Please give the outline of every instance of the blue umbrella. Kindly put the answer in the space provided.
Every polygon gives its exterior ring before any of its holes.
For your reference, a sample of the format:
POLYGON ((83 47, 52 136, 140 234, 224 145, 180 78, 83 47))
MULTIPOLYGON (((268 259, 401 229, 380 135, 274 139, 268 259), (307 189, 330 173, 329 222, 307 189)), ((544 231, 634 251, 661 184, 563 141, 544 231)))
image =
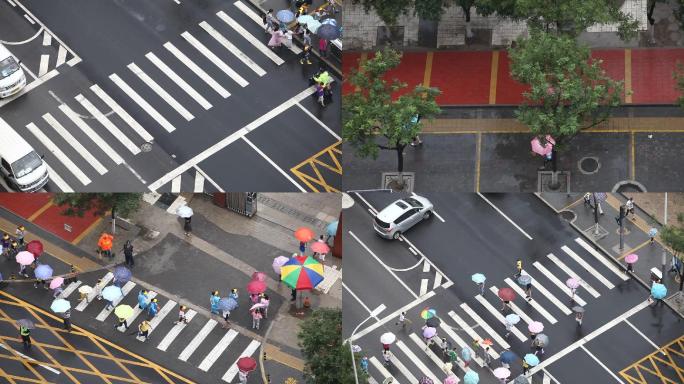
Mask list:
POLYGON ((128 282, 131 278, 132 274, 131 272, 128 268, 121 266, 119 266, 115 268, 114 273, 114 277, 116 281, 122 283, 122 284, 128 282))
POLYGON ((536 355, 532 354, 526 354, 524 358, 524 361, 528 364, 533 367, 538 365, 540 361, 538 357, 536 355))
POLYGON ((105 300, 113 302, 114 301, 122 297, 123 295, 121 288, 111 285, 106 287, 102 290, 102 296, 105 300))
POLYGON ((464 375, 463 380, 464 384, 478 384, 479 382, 479 376, 476 371, 470 370, 464 375))
POLYGON ((530 284, 532 280, 531 276, 525 274, 521 274, 518 279, 518 283, 522 285, 527 285, 529 282, 530 284))
POLYGON ((46 264, 42 264, 35 268, 35 276, 37 279, 44 280, 48 279, 48 278, 52 277, 53 273, 53 268, 46 264))
POLYGON ((471 360, 471 352, 469 348, 465 347, 461 350, 461 356, 464 361, 468 361, 471 360))
POLYGON ((293 12, 289 10, 285 9, 281 10, 276 13, 276 18, 280 21, 284 23, 288 23, 292 22, 295 18, 295 16, 293 12))
POLYGON ((337 20, 333 18, 328 18, 321 21, 322 24, 329 24, 337 26, 337 20))
POLYGON ((231 311, 238 307, 238 304, 233 297, 225 297, 221 298, 218 304, 219 309, 225 311, 231 311))
POLYGON ((297 18, 298 23, 303 24, 308 24, 306 23, 316 20, 310 15, 302 15, 297 18))
POLYGON ((505 351, 501 353, 500 357, 500 361, 505 364, 509 364, 516 360, 516 356, 513 352, 509 351, 505 351))
POLYGON ((656 228, 651 228, 648 233, 650 237, 654 237, 656 236, 658 232, 656 228))
POLYGON ((326 233, 330 236, 335 236, 335 235, 337 232, 339 222, 337 221, 335 221, 327 225, 326 229, 326 233))
POLYGON ((71 308, 70 302, 64 299, 57 299, 52 302, 50 309, 54 312, 59 313, 67 312, 66 311, 71 308))
POLYGON ((653 283, 653 284, 651 288, 651 295, 656 299, 662 299, 666 296, 667 292, 667 289, 665 285, 658 283, 653 283))
POLYGON ((335 25, 331 24, 323 24, 319 26, 315 33, 321 38, 327 40, 334 40, 340 37, 341 33, 339 28, 335 25))
POLYGON ((471 276, 471 279, 474 283, 479 284, 484 283, 486 279, 485 275, 481 273, 476 273, 471 276))

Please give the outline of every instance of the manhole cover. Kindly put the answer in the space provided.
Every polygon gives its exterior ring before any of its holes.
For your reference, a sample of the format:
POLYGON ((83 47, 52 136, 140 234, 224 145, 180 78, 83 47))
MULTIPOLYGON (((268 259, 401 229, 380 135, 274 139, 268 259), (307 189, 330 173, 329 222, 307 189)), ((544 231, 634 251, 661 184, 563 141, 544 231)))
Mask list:
POLYGON ((612 192, 618 193, 633 192, 647 192, 645 186, 640 183, 636 181, 630 180, 625 180, 627 181, 622 181, 616 184, 613 188, 612 192))
POLYGON ((141 145, 140 148, 142 152, 150 152, 152 148, 152 144, 148 142, 141 145))
POLYGON ((597 157, 586 157, 579 160, 578 165, 579 170, 584 174, 593 174, 598 171, 600 167, 600 163, 597 157))
POLYGON ((569 222, 571 222, 576 218, 576 214, 575 213, 571 211, 565 210, 566 211, 561 211, 559 214, 561 218, 569 222))

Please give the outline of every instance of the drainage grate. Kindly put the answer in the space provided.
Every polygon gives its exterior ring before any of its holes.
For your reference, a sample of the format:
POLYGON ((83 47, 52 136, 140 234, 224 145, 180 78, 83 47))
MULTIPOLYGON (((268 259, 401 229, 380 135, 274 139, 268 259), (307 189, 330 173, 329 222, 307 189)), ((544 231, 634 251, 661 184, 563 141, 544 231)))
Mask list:
POLYGON ((302 212, 278 201, 262 194, 257 194, 257 201, 271 208, 288 215, 296 218, 303 222, 309 223, 313 226, 320 228, 325 228, 328 224, 312 216, 302 212))

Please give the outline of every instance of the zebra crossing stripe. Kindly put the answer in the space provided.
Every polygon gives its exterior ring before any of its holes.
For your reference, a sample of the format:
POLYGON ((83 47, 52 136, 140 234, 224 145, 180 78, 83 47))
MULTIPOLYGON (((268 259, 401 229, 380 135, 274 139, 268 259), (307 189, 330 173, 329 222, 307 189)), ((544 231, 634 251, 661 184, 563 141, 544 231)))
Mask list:
POLYGON ((604 256, 592 247, 581 238, 576 238, 575 241, 600 262, 609 269, 622 280, 625 281, 629 280, 625 273, 618 268, 612 263, 604 256))
POLYGON ((66 60, 67 52, 66 48, 61 44, 59 45, 56 64, 56 67, 58 67, 63 64, 64 64, 66 60))
POLYGON ((253 61, 245 54, 241 51, 227 39, 222 35, 215 29, 205 21, 202 21, 199 25, 211 36, 218 42, 247 66, 253 70, 257 75, 261 77, 265 75, 266 71, 253 61))
POLYGON ((93 84, 90 88, 99 98, 127 124, 144 140, 147 142, 153 141, 153 137, 129 114, 104 91, 97 84, 93 84))
POLYGON ((606 278, 584 260, 571 249, 565 245, 561 247, 564 252, 590 273, 598 280, 611 290, 615 286, 606 278))
POLYGON ((156 121, 168 132, 173 132, 176 128, 155 109, 135 91, 116 74, 112 74, 108 77, 125 93, 156 121))
POLYGON ((412 374, 408 368, 393 354, 390 355, 390 360, 393 365, 398 368, 401 373, 405 378, 409 380, 410 383, 417 383, 418 379, 414 376, 412 374))
POLYGON ((73 293, 82 283, 80 280, 79 281, 73 282, 68 285, 60 294, 60 298, 65 299, 73 293))
POLYGON ((53 181, 62 192, 74 192, 74 190, 49 166, 46 162, 46 166, 48 170, 49 174, 50 180, 53 181))
MULTIPOLYGON (((438 358, 436 354, 430 349, 427 346, 415 333, 410 333, 409 337, 418 347, 425 351, 428 357, 446 374, 452 371, 446 371, 444 365, 445 367, 445 362, 438 358)), ((439 381, 435 381, 435 383, 439 383, 439 381)))
MULTIPOLYGON (((572 294, 570 290, 563 281, 562 282, 539 262, 535 261, 533 264, 540 272, 563 292, 568 296, 572 298, 572 294)), ((581 306, 586 305, 586 302, 580 298, 578 294, 574 294, 574 301, 581 306)))
POLYGON ((227 24, 242 36, 251 44, 274 62, 276 65, 280 65, 284 63, 284 60, 274 53, 273 50, 264 44, 233 19, 224 12, 220 11, 216 14, 220 18, 227 24))
MULTIPOLYGON (((247 357, 251 356, 256 350, 260 346, 260 342, 256 340, 252 340, 250 343, 241 354, 238 358, 247 357)), ((229 370, 223 375, 222 380, 230 383, 238 372, 237 363, 237 359, 231 366, 229 370)))
POLYGON ((49 68, 49 63, 50 55, 41 55, 41 57, 39 67, 38 77, 41 77, 47 73, 49 68))
MULTIPOLYGON (((471 351, 471 356, 474 358, 478 365, 483 366, 483 361, 477 356, 468 343, 467 343, 455 332, 448 326, 447 327, 444 323, 440 323, 440 328, 458 344, 462 348, 466 348, 471 351)), ((465 368, 459 360, 459 366, 465 370, 465 368)))
POLYGON ((212 109, 212 105, 198 92, 193 88, 183 79, 178 75, 152 52, 148 52, 145 56, 163 73, 183 90, 206 110, 212 109))
MULTIPOLYGON (((179 323, 174 325, 174 326, 164 337, 157 347, 159 350, 166 351, 170 345, 187 325, 186 323, 179 323)), ((189 310, 186 314, 186 319, 188 323, 193 319, 196 314, 195 310, 189 310)))
POLYGON ((46 113, 41 117, 67 142, 101 175, 107 174, 107 168, 98 161, 90 152, 86 150, 80 142, 60 123, 50 114, 46 113))
POLYGON ((398 340, 396 344, 401 350, 416 366, 422 373, 424 375, 432 379, 433 381, 438 383, 440 380, 434 376, 434 375, 422 361, 404 344, 402 340, 398 340))
MULTIPOLYGON (((477 295, 475 298, 498 320, 503 324, 506 322, 504 317, 499 310, 498 310, 490 303, 480 295, 477 295)), ((520 341, 525 342, 527 341, 527 337, 522 332, 518 330, 516 326, 512 326, 511 331, 520 341)), ((462 308, 466 309, 467 304, 462 302, 462 308)), ((469 310, 472 311, 472 309, 469 310)))
POLYGON ((115 164, 120 165, 125 161, 113 150, 109 144, 104 140, 79 116, 68 106, 65 104, 61 104, 59 108, 68 118, 100 148, 102 152, 108 156, 115 164))
POLYGON ((178 175, 177 177, 172 180, 171 188, 171 192, 174 193, 180 193, 181 191, 181 175, 178 175))
POLYGON ((204 185, 205 179, 201 172, 197 171, 196 171, 195 175, 194 184, 194 192, 197 193, 202 193, 204 190, 204 185))
MULTIPOLYGON (((448 314, 472 339, 477 340, 483 340, 484 338, 474 331, 474 327, 469 325, 466 321, 459 316, 454 311, 450 311, 448 314)), ((474 318, 480 327, 484 328, 483 324, 485 324, 480 317, 476 315, 473 317, 474 312, 471 314, 470 309, 466 304, 466 307, 461 307, 474 318)), ((489 353, 494 359, 498 359, 499 355, 494 348, 490 347, 489 353)), ((505 348, 509 348, 508 343, 498 336, 497 342, 505 348)), ((473 356, 477 355, 476 352, 473 356)))
MULTIPOLYGON (((556 322, 558 321, 535 300, 528 301, 528 303, 541 314, 544 318, 552 324, 558 323, 556 322)), ((513 282, 510 278, 506 278, 505 281, 516 293, 522 297, 525 297, 525 293, 521 287, 517 283, 513 282)))
MULTIPOLYGON (((496 341, 500 345, 505 349, 509 349, 511 347, 507 341, 501 336, 486 322, 474 311, 467 305, 461 307, 467 314, 476 321, 476 323, 496 341)), ((498 358, 498 356, 493 356, 494 358, 498 358)), ((477 337, 480 341, 482 338, 477 337)))
MULTIPOLYGON (((246 5, 240 1, 235 1, 234 5, 258 25, 263 28, 264 26, 261 17, 254 11, 246 5)), ((289 47, 290 50, 297 55, 303 51, 299 47, 293 44, 292 47, 289 47)))
MULTIPOLYGON (((89 293, 86 300, 82 301, 76 306, 76 310, 82 311, 86 308, 88 304, 94 300, 97 295, 97 292, 94 288, 91 293, 89 293)), ((101 280, 100 284, 103 289, 112 279, 113 277, 113 272, 107 272, 101 280)))
POLYGON ((199 369, 204 371, 208 371, 218 358, 235 338, 239 333, 231 329, 221 338, 221 339, 207 355, 203 360, 198 367, 199 369))
POLYGON ((547 257, 554 263, 570 277, 573 277, 577 279, 582 287, 586 290, 593 296, 597 298, 601 295, 593 288, 587 282, 580 278, 578 274, 574 273, 566 264, 551 253, 547 257))
POLYGON ((127 68, 134 74, 155 93, 171 107, 183 117, 186 121, 190 121, 194 119, 194 116, 175 99, 153 79, 148 75, 136 64, 134 62, 127 64, 127 68))
POLYGON ((541 293, 555 305, 566 315, 572 314, 572 311, 541 284, 540 284, 538 280, 534 279, 528 272, 523 269, 522 274, 528 275, 532 279, 532 283, 535 290, 541 293))
MULTIPOLYGON (((534 320, 531 318, 520 308, 512 301, 508 303, 515 313, 519 315, 521 319, 522 319, 528 324, 532 323, 534 320)), ((495 286, 490 286, 490 291, 494 293, 498 298, 498 288, 495 286)))
POLYGON ((186 31, 181 34, 181 35, 185 40, 210 61, 220 69, 227 75, 242 87, 245 87, 250 83, 246 80, 231 68, 210 50, 203 44, 188 32, 186 31))
POLYGON ((372 376, 368 376, 368 383, 371 384, 379 384, 372 376))
POLYGON ((442 280, 442 274, 438 273, 440 272, 435 272, 435 279, 433 285, 433 289, 437 289, 441 284, 442 280))
POLYGON ((224 98, 230 97, 230 93, 215 80, 196 64, 188 57, 172 44, 168 42, 163 45, 163 46, 180 61, 188 68, 213 89, 221 96, 224 98))
POLYGON ((135 155, 141 152, 139 147, 137 146, 112 123, 107 116, 106 116, 81 94, 79 94, 74 97, 78 102, 110 132, 112 136, 119 140, 129 151, 135 155))
POLYGON ((392 384, 399 384, 400 382, 392 377, 392 376, 388 370, 384 367, 382 363, 379 362, 375 356, 369 357, 369 361, 373 367, 375 367, 382 375, 384 379, 391 377, 393 378, 392 384))
POLYGON ((106 307, 100 312, 96 318, 99 321, 103 321, 107 318, 109 314, 113 312, 114 308, 119 305, 129 292, 134 288, 136 284, 129 280, 121 289, 123 293, 121 297, 116 300, 112 301, 112 306, 111 310, 106 307))
MULTIPOLYGON (((134 304, 133 307, 134 311, 132 315, 128 318, 126 320, 129 325, 131 325, 140 314, 145 311, 145 309, 141 309, 138 305, 139 304, 134 304)), ((148 291, 148 295, 149 300, 154 299, 152 298, 156 297, 157 293, 152 291, 148 291)), ((125 330, 121 331, 121 328, 117 328, 121 332, 125 332, 125 330)))
POLYGON ((151 328, 149 332, 148 336, 152 334, 155 329, 168 314, 174 309, 177 304, 174 300, 168 300, 158 313, 150 320, 150 324, 151 328))
POLYGON ((217 324, 217 321, 213 319, 209 319, 207 322, 199 332, 185 348, 178 357, 181 361, 187 361, 188 359, 217 324))
POLYGON ((26 126, 29 131, 69 170, 83 185, 87 185, 91 183, 91 181, 69 157, 44 133, 33 123, 26 124, 26 126))

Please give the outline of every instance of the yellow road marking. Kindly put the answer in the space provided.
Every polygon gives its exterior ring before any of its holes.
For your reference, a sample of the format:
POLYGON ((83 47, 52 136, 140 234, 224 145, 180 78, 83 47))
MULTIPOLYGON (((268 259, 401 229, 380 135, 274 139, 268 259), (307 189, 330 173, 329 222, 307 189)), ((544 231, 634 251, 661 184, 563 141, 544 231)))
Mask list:
POLYGON ((482 133, 478 133, 477 137, 476 156, 476 186, 475 190, 476 192, 480 192, 480 179, 481 157, 481 149, 482 133))
POLYGON ((584 197, 583 197, 564 207, 557 212, 560 212, 566 210, 578 204, 579 203, 584 201, 584 197))
POLYGON ((304 368, 304 361, 281 351, 280 349, 268 343, 265 347, 265 352, 268 359, 273 360, 297 370, 303 372, 304 368))
POLYGON ((636 180, 635 169, 635 136, 634 132, 631 132, 630 137, 630 147, 631 151, 630 158, 630 170, 631 180, 636 180))
POLYGON ((642 372, 646 372, 659 378, 661 383, 669 384, 667 383, 675 384, 684 382, 684 367, 674 361, 673 356, 677 356, 684 359, 684 335, 666 345, 647 355, 620 371, 619 374, 631 384, 647 384, 650 382, 645 379, 642 372), (667 368, 670 372, 674 371, 677 375, 680 381, 675 381, 661 372, 661 368, 667 368), (638 378, 634 376, 635 372, 638 376, 638 378))
POLYGON ((99 217, 97 220, 92 223, 71 242, 73 244, 77 244, 87 235, 92 232, 92 230, 98 226, 102 220, 102 217, 99 217))
POLYGON ((424 74, 423 85, 424 87, 428 87, 430 86, 433 61, 434 52, 431 51, 427 53, 426 57, 426 61, 424 74))
POLYGON ((53 205, 52 199, 45 204, 45 205, 40 208, 30 216, 27 220, 27 221, 32 222, 39 216, 53 205))
MULTIPOLYGON (((639 229, 646 234, 648 234, 650 227, 646 221, 639 216, 635 216, 634 215, 635 219, 629 219, 625 218, 625 220, 629 220, 633 223, 635 227, 639 229)), ((606 202, 615 209, 619 211, 620 203, 612 194, 607 194, 606 202)), ((655 241, 671 253, 673 253, 671 249, 666 245, 661 242, 659 234, 655 237, 655 241)))
POLYGON ((341 155, 342 151, 339 147, 341 146, 341 141, 339 141, 325 148, 297 165, 291 168, 291 172, 296 176, 314 192, 320 192, 319 187, 325 190, 325 192, 340 192, 336 188, 329 184, 327 182, 318 168, 320 166, 325 168, 336 174, 342 175, 342 166, 337 155, 341 155), (333 164, 326 163, 319 158, 325 155, 329 157, 333 164), (313 171, 315 177, 301 170, 308 165, 308 171, 313 171))
POLYGON ((632 60, 631 49, 625 49, 625 91, 625 104, 632 104, 632 60))
POLYGON ((496 104, 496 99, 497 85, 498 75, 499 59, 500 51, 497 50, 492 52, 492 57, 490 78, 489 99, 489 104, 496 104))
POLYGON ((617 258, 617 260, 621 260, 628 255, 634 253, 638 250, 642 248, 650 243, 650 240, 646 240, 648 241, 645 241, 639 245, 631 249, 623 254, 617 258))

